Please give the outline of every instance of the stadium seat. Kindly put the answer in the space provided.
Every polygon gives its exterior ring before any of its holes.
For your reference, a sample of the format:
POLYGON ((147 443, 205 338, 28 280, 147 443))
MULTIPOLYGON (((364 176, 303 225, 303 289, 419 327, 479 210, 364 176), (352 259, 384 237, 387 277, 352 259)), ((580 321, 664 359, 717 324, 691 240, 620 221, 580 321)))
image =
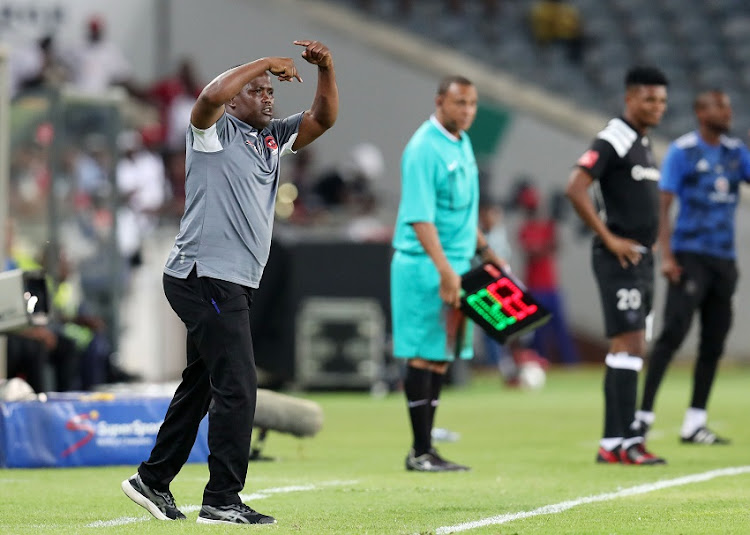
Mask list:
MULTIPOLYGON (((446 17, 445 3, 439 0, 411 0, 412 9, 409 17, 399 13, 399 0, 372 0, 368 14, 405 29, 455 48, 525 80, 574 99, 582 105, 593 106, 606 113, 616 112, 621 106, 622 77, 625 70, 636 63, 657 65, 670 77, 670 110, 658 132, 671 138, 680 135, 694 126, 691 107, 695 92, 710 86, 719 86, 729 91, 737 110, 750 109, 750 24, 750 3, 746 0, 583 0, 569 0, 581 13, 586 44, 581 64, 571 64, 559 49, 535 47, 528 30, 528 15, 533 0, 500 1, 499 15, 491 20, 484 18, 481 0, 465 0, 460 12, 446 17)), ((735 132, 748 132, 750 116, 737 112, 735 116, 735 132)), ((360 0, 330 0, 357 9, 360 0)))

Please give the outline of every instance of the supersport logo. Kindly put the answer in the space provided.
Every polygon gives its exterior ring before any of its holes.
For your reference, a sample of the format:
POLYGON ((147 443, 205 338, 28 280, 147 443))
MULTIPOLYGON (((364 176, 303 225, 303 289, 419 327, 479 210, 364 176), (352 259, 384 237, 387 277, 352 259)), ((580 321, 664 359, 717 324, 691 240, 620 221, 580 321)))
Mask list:
POLYGON ((84 413, 74 416, 67 421, 65 425, 65 428, 70 431, 85 431, 86 435, 72 445, 65 449, 60 455, 65 458, 91 441, 95 434, 95 428, 89 421, 94 421, 99 418, 99 414, 97 410, 93 410, 88 413, 84 413))

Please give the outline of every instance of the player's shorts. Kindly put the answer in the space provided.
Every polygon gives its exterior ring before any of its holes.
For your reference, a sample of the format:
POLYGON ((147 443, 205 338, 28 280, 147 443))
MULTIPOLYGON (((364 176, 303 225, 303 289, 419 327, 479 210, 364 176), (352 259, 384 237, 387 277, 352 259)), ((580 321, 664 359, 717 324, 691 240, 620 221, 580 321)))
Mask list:
POLYGON ((608 338, 627 332, 646 329, 646 319, 652 310, 654 287, 654 260, 652 251, 643 254, 639 263, 623 268, 616 257, 604 247, 594 246, 592 254, 592 265, 594 274, 598 284, 605 324, 605 331, 608 338))
MULTIPOLYGON (((396 251, 391 262, 391 300, 393 347, 393 355, 397 358, 420 358, 436 361, 454 361, 457 352, 455 342, 447 336, 446 325, 447 316, 450 309, 440 298, 439 293, 440 278, 433 262, 427 255, 414 255, 396 251)), ((472 337, 472 323, 467 320, 463 336, 463 342, 458 351, 460 359, 469 359, 473 358, 472 337)), ((469 260, 448 259, 452 267, 459 274, 465 273, 470 267, 469 260)))

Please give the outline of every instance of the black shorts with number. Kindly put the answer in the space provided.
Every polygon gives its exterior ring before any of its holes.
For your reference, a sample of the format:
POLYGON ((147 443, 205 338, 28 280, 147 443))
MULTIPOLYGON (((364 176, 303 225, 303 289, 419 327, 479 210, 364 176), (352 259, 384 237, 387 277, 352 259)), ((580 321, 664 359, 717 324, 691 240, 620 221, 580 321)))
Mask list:
POLYGON ((605 323, 605 331, 608 338, 627 332, 646 329, 646 318, 652 310, 654 286, 654 260, 652 251, 643 254, 640 263, 623 268, 616 257, 603 246, 594 245, 592 256, 592 266, 599 289, 605 323))

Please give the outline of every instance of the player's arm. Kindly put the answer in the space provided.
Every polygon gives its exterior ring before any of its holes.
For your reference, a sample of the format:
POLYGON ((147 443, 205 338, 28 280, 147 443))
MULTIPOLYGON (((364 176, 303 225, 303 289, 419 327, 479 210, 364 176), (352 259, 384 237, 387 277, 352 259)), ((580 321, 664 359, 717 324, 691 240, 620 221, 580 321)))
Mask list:
POLYGON ((191 124, 198 129, 206 129, 215 124, 225 111, 224 105, 239 93, 252 80, 268 71, 282 81, 289 81, 296 79, 302 81, 291 58, 277 57, 271 57, 260 59, 235 67, 224 72, 212 80, 201 92, 192 108, 191 115, 191 124))
POLYGON ((440 242, 437 230, 434 224, 430 222, 412 222, 416 235, 422 246, 435 265, 440 276, 440 283, 439 294, 442 300, 454 307, 458 307, 460 303, 461 278, 453 269, 448 261, 443 248, 440 242))
POLYGON ((484 233, 478 227, 477 232, 477 254, 482 262, 488 262, 508 270, 509 266, 505 259, 500 257, 491 249, 484 233))
POLYGON ((680 191, 683 176, 689 171, 689 166, 684 157, 684 153, 673 143, 669 148, 661 166, 659 209, 659 224, 657 238, 657 243, 661 258, 661 272, 672 284, 677 284, 681 278, 682 269, 673 254, 671 247, 671 237, 673 230, 671 219, 671 209, 676 193, 680 191))
POLYGON ((672 226, 670 216, 671 207, 674 199, 674 194, 668 191, 661 190, 660 194, 659 205, 659 223, 657 241, 661 256, 661 272, 671 283, 676 284, 680 281, 682 269, 673 254, 670 241, 672 232, 672 226))
POLYGON ((309 144, 333 126, 337 118, 339 103, 338 91, 332 57, 329 49, 318 41, 298 40, 293 43, 305 47, 302 56, 306 61, 318 67, 318 76, 316 93, 311 108, 304 113, 297 136, 292 147, 295 151, 309 144))
POLYGON ((588 189, 593 181, 593 177, 581 167, 577 167, 571 172, 565 193, 577 213, 587 226, 599 236, 606 248, 616 256, 624 269, 629 262, 635 265, 640 261, 641 255, 638 243, 633 240, 622 238, 612 233, 599 216, 588 193, 588 189))

